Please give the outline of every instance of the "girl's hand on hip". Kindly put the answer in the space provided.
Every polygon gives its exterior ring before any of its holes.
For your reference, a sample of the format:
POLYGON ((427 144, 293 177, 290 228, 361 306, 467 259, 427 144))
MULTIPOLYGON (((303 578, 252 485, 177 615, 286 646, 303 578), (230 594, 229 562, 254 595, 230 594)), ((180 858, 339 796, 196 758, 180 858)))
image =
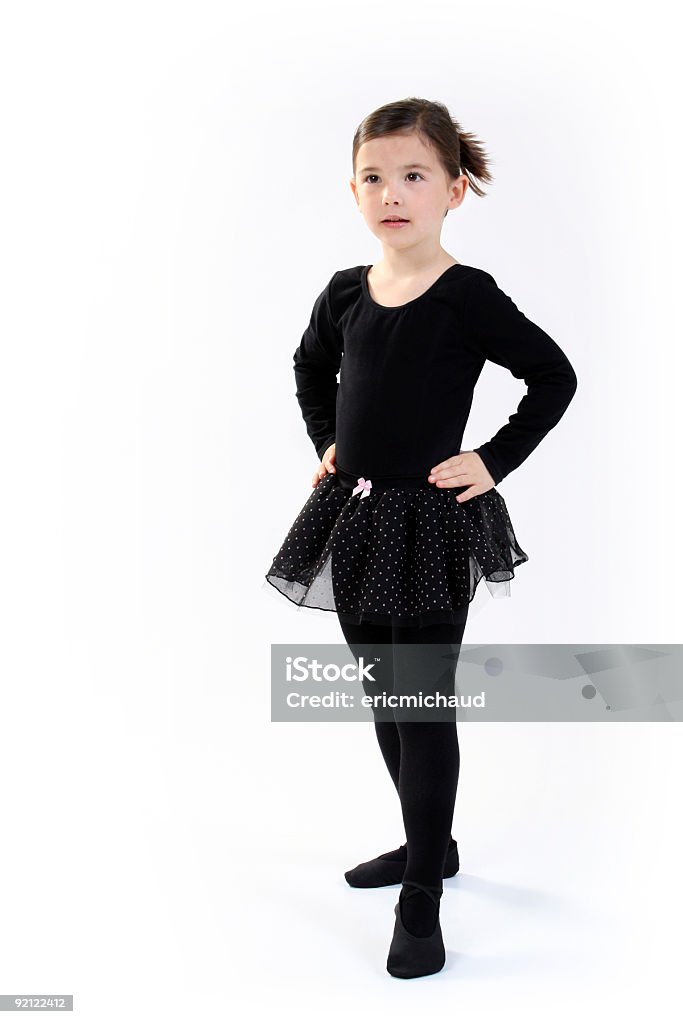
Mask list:
POLYGON ((440 488, 448 488, 468 486, 467 490, 455 496, 458 502, 463 502, 486 492, 496 486, 495 482, 488 471, 483 461, 475 451, 465 451, 448 459, 432 468, 428 480, 440 488))
POLYGON ((336 469, 334 464, 336 456, 336 446, 334 442, 325 452, 322 458, 320 465, 314 475, 312 481, 312 487, 316 487, 320 481, 326 476, 328 472, 335 473, 336 469))

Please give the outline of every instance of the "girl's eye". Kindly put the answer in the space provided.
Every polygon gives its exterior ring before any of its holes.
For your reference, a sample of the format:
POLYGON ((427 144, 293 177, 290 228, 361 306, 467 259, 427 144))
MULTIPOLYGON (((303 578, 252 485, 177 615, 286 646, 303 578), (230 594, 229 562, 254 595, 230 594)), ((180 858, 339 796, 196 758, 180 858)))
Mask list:
MULTIPOLYGON (((370 181, 371 178, 377 178, 378 176, 374 174, 368 174, 364 180, 366 182, 370 181)), ((408 172, 407 177, 409 177, 412 175, 417 177, 422 178, 422 175, 417 172, 408 172)), ((371 184, 375 182, 370 182, 371 184)))

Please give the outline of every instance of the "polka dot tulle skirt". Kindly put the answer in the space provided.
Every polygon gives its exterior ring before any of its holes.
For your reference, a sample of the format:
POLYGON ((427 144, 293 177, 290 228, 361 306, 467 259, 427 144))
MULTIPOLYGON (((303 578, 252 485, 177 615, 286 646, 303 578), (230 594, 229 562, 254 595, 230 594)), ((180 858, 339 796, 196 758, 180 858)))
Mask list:
POLYGON ((265 577, 278 591, 299 606, 337 612, 345 621, 414 626, 462 621, 463 610, 472 601, 479 581, 484 579, 493 597, 509 596, 509 584, 515 568, 529 559, 516 539, 504 499, 494 488, 459 504, 455 496, 468 488, 439 488, 429 483, 410 486, 389 486, 382 482, 349 477, 338 468, 336 474, 328 473, 313 490, 295 520, 265 577))

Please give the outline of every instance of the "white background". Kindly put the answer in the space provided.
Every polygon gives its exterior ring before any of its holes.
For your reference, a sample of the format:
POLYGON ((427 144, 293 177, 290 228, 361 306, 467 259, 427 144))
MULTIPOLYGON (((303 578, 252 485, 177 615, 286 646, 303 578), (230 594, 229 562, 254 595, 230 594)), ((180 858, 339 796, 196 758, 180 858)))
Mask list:
MULTIPOLYGON (((439 976, 402 983, 384 971, 398 889, 355 891, 344 883, 343 870, 405 840, 398 803, 369 726, 270 723, 270 643, 342 641, 335 615, 300 611, 262 582, 264 573, 308 494, 316 459, 295 399, 291 361, 316 297, 335 269, 378 261, 382 250, 363 224, 350 191, 352 134, 363 117, 381 104, 412 95, 439 100, 486 145, 496 177, 483 200, 473 194, 444 222, 443 246, 459 261, 486 269, 525 313, 556 339, 576 369, 580 389, 564 418, 526 462, 499 486, 530 562, 519 568, 510 599, 476 601, 465 643, 680 643, 680 185, 678 45, 669 4, 568 3, 249 5, 131 2, 2 3, 0 28, 2 419, 0 992, 73 993, 79 1019, 89 1022, 253 1018, 267 1011, 298 1019, 412 1020, 431 1011, 469 1021, 602 1019, 610 1012, 672 1020, 680 944, 680 724, 463 725, 455 830, 463 871, 447 884, 441 917, 449 960, 439 976)), ((480 379, 463 448, 487 441, 517 407, 524 385, 490 363, 480 379)))

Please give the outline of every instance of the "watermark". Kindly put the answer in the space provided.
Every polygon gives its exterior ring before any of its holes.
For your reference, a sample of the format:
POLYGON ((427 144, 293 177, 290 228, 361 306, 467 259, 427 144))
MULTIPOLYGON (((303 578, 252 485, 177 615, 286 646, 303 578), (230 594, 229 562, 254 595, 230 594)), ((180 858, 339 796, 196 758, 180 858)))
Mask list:
POLYGON ((73 1011, 73 995, 18 995, 0 994, 0 1011, 6 1010, 13 1011, 73 1011))
POLYGON ((683 645, 516 644, 510 645, 341 643, 337 644, 271 644, 271 721, 505 721, 514 722, 683 721, 683 645))

